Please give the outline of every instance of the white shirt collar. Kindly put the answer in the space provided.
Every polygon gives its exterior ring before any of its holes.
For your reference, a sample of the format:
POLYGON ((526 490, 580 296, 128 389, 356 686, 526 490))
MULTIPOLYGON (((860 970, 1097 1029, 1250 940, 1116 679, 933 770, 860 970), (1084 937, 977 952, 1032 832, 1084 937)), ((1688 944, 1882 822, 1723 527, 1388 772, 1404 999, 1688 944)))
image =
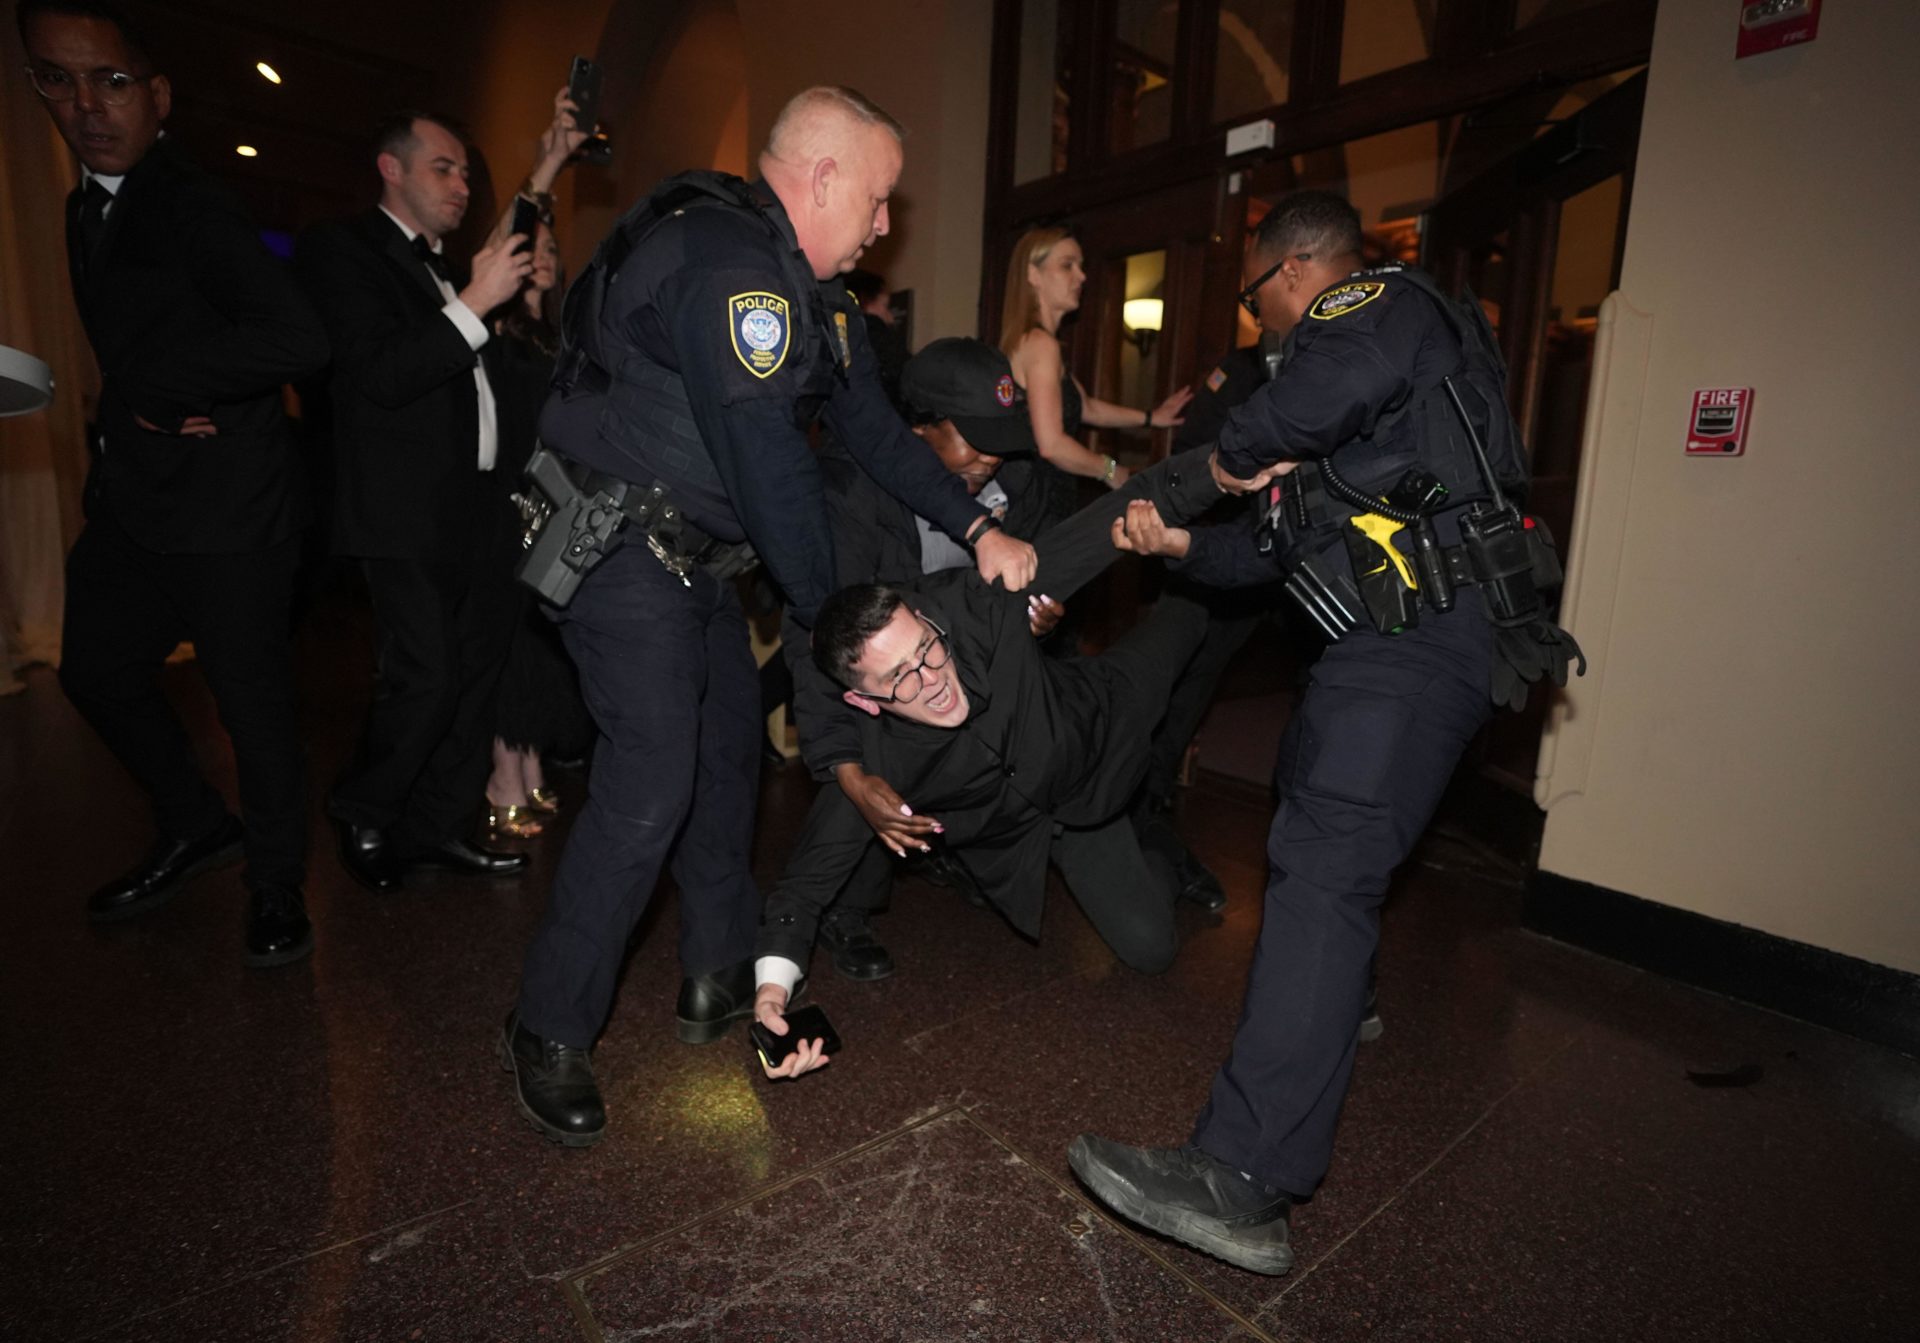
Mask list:
POLYGON ((125 174, 113 175, 96 174, 82 164, 81 175, 83 188, 89 182, 99 182, 109 194, 116 197, 125 179, 125 174))
MULTIPOLYGON (((419 235, 419 231, 410 227, 383 204, 378 207, 396 226, 401 229, 410 244, 419 235)), ((444 239, 434 241, 431 245, 431 250, 436 253, 442 253, 444 246, 444 239)))

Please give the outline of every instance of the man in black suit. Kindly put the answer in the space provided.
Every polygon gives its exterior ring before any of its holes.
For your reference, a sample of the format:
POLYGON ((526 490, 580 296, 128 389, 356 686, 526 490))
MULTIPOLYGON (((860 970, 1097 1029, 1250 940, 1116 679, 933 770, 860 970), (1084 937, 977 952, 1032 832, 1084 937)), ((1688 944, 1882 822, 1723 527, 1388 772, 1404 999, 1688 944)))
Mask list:
POLYGON ((525 867, 525 855, 490 852, 465 838, 489 768, 492 698, 512 624, 496 618, 497 501, 488 486, 498 449, 497 411, 485 359, 490 332, 482 318, 514 295, 531 270, 523 237, 504 237, 475 253, 469 279, 443 257, 443 239, 460 225, 468 205, 468 151, 458 133, 442 119, 409 111, 392 118, 375 139, 382 190, 378 207, 345 221, 319 226, 302 239, 295 262, 334 345, 331 393, 337 469, 333 541, 336 552, 360 559, 373 602, 378 654, 375 691, 356 760, 334 787, 327 809, 339 828, 342 861, 354 878, 377 893, 395 890, 408 867, 426 866, 468 875, 508 875, 525 867))
POLYGON ((281 384, 316 372, 328 358, 323 328, 288 276, 264 248, 233 195, 188 163, 161 134, 171 89, 111 7, 72 0, 23 0, 17 14, 33 83, 82 167, 82 184, 68 200, 69 254, 76 300, 103 375, 86 495, 86 524, 69 557, 61 685, 153 801, 158 840, 140 866, 90 897, 90 919, 128 918, 164 904, 193 873, 245 854, 250 903, 245 960, 256 967, 280 964, 308 955, 313 941, 304 908, 305 792, 288 634, 299 533, 306 516, 301 474, 281 402, 281 384), (245 829, 204 777, 159 684, 160 666, 183 638, 192 641, 234 749, 245 829))

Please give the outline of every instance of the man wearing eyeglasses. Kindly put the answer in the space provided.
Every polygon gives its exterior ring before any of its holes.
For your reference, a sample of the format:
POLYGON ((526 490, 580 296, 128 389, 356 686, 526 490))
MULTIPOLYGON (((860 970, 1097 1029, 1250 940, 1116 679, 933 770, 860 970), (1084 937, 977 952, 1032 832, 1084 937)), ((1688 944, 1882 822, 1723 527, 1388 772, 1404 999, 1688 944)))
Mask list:
POLYGON ((161 134, 172 101, 170 84, 111 6, 73 0, 24 0, 16 11, 32 84, 81 166, 81 184, 67 201, 69 262, 76 302, 103 376, 86 491, 86 524, 69 557, 61 682, 69 697, 151 798, 158 838, 142 863, 90 897, 87 916, 97 922, 135 917, 166 903, 197 872, 244 857, 250 901, 244 960, 261 968, 300 959, 313 947, 304 905, 305 791, 288 635, 299 534, 307 516, 301 471, 281 406, 281 386, 324 367, 329 350, 319 321, 230 192, 194 167, 161 134), (245 827, 205 778, 159 684, 162 662, 183 639, 192 641, 234 749, 245 827))
MULTIPOLYGON (((1332 638, 1280 743, 1263 925, 1233 1046, 1186 1146, 1138 1147, 1083 1133, 1069 1148, 1070 1166, 1095 1195, 1121 1215, 1247 1270, 1278 1275, 1293 1266, 1289 1209, 1323 1179, 1351 1075, 1387 882, 1423 832, 1465 748, 1489 717, 1496 698, 1496 636, 1479 587, 1460 580, 1450 606, 1424 602, 1414 619, 1379 628, 1364 606, 1349 629, 1324 610, 1315 616, 1332 638)), ((1395 266, 1362 271, 1360 217, 1339 197, 1309 190, 1284 198, 1262 222, 1246 254, 1242 302, 1267 331, 1287 337, 1279 373, 1225 420, 1213 464, 1223 488, 1240 494, 1261 488, 1252 479, 1277 462, 1311 460, 1331 495, 1336 469, 1363 502, 1384 501, 1415 469, 1445 486, 1426 516, 1443 547, 1459 545, 1462 507, 1491 493, 1446 395, 1459 383, 1502 487, 1522 485, 1526 471, 1506 404, 1504 366, 1477 312, 1471 322, 1422 276, 1395 266)), ((1286 519, 1269 554, 1255 548, 1252 529, 1164 527, 1149 517, 1128 533, 1130 547, 1169 558, 1191 578, 1222 587, 1350 569, 1343 537, 1363 508, 1317 503, 1293 478, 1280 503, 1286 519)))
MULTIPOLYGON (((857 724, 860 767, 910 800, 918 821, 963 854, 982 890, 1022 933, 1038 936, 1049 861, 1059 866, 1071 893, 1121 961, 1147 974, 1165 970, 1178 950, 1171 888, 1147 866, 1127 809, 1146 772, 1151 728, 1165 710, 1169 691, 1205 630, 1205 612, 1194 603, 1165 597, 1149 618, 1103 655, 1067 660, 1046 658, 1030 632, 1028 602, 960 570, 897 585, 867 584, 844 588, 822 604, 813 632, 812 660, 840 689, 840 699, 857 724)), ((811 951, 819 920, 870 849, 875 831, 845 791, 827 787, 817 796, 782 880, 765 905, 757 951, 755 1015, 775 1033, 786 1033, 783 1012, 811 951)), ((1064 601, 1111 562, 1129 527, 1148 518, 1191 518, 1221 498, 1204 448, 1164 460, 1038 539, 1038 589, 1064 601)), ((824 1061, 811 1043, 772 1074, 792 1077, 824 1061)))

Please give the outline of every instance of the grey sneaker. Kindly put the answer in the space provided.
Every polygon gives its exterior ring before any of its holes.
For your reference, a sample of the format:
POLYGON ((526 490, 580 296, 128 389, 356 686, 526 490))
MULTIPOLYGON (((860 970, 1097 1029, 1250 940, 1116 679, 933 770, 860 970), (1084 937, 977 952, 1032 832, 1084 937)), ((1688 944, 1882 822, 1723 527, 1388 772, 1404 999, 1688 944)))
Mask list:
POLYGON ((1070 1167, 1094 1195, 1119 1215, 1229 1263, 1261 1274, 1280 1275, 1292 1268, 1294 1257, 1289 1241, 1290 1196, 1257 1181, 1195 1147, 1141 1148, 1116 1143, 1085 1133, 1069 1145, 1070 1167))

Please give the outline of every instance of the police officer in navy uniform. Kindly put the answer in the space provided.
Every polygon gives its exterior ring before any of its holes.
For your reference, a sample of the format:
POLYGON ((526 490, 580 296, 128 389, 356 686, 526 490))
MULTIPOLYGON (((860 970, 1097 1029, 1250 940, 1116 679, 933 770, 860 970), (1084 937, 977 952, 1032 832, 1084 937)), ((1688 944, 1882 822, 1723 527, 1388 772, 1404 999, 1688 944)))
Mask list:
MULTIPOLYGON (((1462 753, 1498 701, 1524 697, 1527 682, 1549 674, 1561 682, 1577 647, 1543 618, 1496 629, 1480 587, 1462 581, 1445 613, 1422 608, 1411 628, 1383 634, 1367 619, 1332 643, 1318 662, 1280 747, 1264 916, 1237 1035, 1186 1147, 1135 1148, 1085 1133, 1070 1146, 1069 1163, 1092 1191, 1122 1215, 1248 1270, 1279 1274, 1290 1268, 1289 1207, 1323 1179, 1350 1076, 1387 881, 1425 828, 1462 753)), ((1225 489, 1276 462, 1316 462, 1288 478, 1288 491, 1331 466, 1369 500, 1391 491, 1410 469, 1431 473, 1450 491, 1433 522, 1442 546, 1459 546, 1462 506, 1489 494, 1443 380, 1449 378, 1499 480, 1512 487, 1525 477, 1517 436, 1505 404, 1504 370, 1477 310, 1470 321, 1420 273, 1391 267, 1361 273, 1359 216, 1344 200, 1324 192, 1290 195, 1263 220, 1245 258, 1243 300, 1267 329, 1291 332, 1279 374, 1224 423, 1213 466, 1225 489)), ((1156 537, 1130 525, 1131 548, 1180 558, 1176 568, 1213 585, 1274 579, 1278 555, 1290 574, 1330 562, 1316 538, 1333 537, 1331 558, 1347 565, 1340 525, 1302 531, 1262 556, 1249 528, 1161 529, 1156 537)))
POLYGON ((540 430, 586 491, 624 483, 660 501, 643 536, 629 536, 590 572, 557 618, 600 735, 589 790, 525 961, 520 996, 500 1041, 523 1115, 552 1140, 583 1147, 602 1137, 606 1118, 587 1054, 609 1010, 628 939, 670 854, 681 897, 679 1035, 692 1044, 715 1039, 753 1008, 752 954, 761 900, 749 869, 763 722, 745 618, 729 577, 755 558, 766 564, 802 623, 836 586, 831 536, 807 431, 815 415, 885 489, 972 550, 982 578, 1024 590, 1034 573, 1032 548, 1006 534, 888 406, 858 312, 838 279, 889 226, 887 203, 903 164, 900 125, 853 90, 820 86, 797 94, 775 122, 754 184, 708 172, 671 178, 620 221, 570 295, 563 352, 540 430))

